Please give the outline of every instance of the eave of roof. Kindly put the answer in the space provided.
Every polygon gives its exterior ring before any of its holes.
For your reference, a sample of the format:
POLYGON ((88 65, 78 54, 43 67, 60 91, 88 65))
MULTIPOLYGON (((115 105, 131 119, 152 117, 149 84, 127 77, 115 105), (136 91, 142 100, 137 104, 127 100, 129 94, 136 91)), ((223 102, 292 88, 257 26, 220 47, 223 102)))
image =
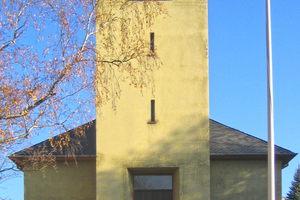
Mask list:
MULTIPOLYGON (((210 159, 238 159, 245 158, 249 159, 256 158, 254 159, 261 158, 266 159, 268 155, 268 143, 263 140, 253 136, 230 127, 220 123, 211 119, 210 120, 210 159)), ((275 146, 275 150, 276 158, 282 160, 283 166, 287 166, 289 161, 294 158, 298 154, 278 146, 275 146)))

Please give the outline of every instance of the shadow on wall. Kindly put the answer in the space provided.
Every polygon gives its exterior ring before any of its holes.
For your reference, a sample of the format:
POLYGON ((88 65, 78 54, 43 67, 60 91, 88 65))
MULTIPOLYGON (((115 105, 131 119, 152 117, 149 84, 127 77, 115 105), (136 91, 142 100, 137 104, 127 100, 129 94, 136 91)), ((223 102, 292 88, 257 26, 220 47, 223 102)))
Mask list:
POLYGON ((67 200, 71 200, 75 199, 82 200, 95 199, 96 187, 96 183, 95 174, 96 170, 95 161, 86 161, 84 162, 80 161, 77 166, 73 161, 69 161, 67 166, 65 162, 58 161, 56 170, 50 167, 49 167, 43 171, 36 170, 30 171, 25 171, 24 176, 25 191, 24 198, 30 200, 37 200, 41 199, 45 200, 62 199, 67 200))
MULTIPOLYGON (((192 115, 181 119, 182 123, 168 133, 160 134, 163 130, 160 123, 147 125, 148 129, 147 133, 139 133, 142 134, 147 134, 140 146, 135 144, 118 155, 116 153, 110 155, 98 154, 97 157, 100 158, 97 162, 97 194, 99 199, 121 199, 132 200, 132 174, 137 173, 135 170, 140 168, 139 174, 156 173, 164 169, 168 170, 174 173, 175 181, 174 185, 175 199, 183 199, 187 200, 198 199, 209 199, 209 182, 210 178, 209 171, 209 125, 208 116, 199 121, 195 122, 195 116, 192 115)), ((196 119, 200 119, 197 114, 196 119)))
MULTIPOLYGON (((268 169, 267 160, 263 159, 253 160, 255 159, 246 160, 240 159, 238 160, 211 160, 211 199, 218 200, 230 200, 235 199, 239 200, 258 199, 268 199, 268 169)), ((281 181, 280 174, 277 173, 276 176, 278 177, 277 184, 277 198, 281 198, 281 181)), ((281 163, 277 163, 276 168, 280 173, 281 163)))

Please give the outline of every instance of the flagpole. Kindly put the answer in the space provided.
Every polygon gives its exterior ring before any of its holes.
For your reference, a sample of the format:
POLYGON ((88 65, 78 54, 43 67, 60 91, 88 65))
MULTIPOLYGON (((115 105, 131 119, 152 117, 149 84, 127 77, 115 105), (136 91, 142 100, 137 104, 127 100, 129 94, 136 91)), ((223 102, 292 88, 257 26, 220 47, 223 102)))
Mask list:
POLYGON ((267 64, 268 96, 268 200, 275 200, 275 161, 274 140, 274 126, 273 105, 273 80, 272 73, 273 75, 272 68, 272 53, 271 32, 271 21, 270 0, 266 0, 266 23, 267 51, 267 64))

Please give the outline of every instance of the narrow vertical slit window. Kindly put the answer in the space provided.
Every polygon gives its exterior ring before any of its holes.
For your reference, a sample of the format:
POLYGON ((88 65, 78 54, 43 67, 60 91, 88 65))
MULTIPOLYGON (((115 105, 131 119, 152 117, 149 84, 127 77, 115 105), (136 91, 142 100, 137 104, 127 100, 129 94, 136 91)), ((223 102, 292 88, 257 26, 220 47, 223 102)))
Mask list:
POLYGON ((155 100, 151 100, 151 121, 152 123, 155 122, 155 100))
POLYGON ((154 50, 154 33, 150 33, 150 47, 151 55, 155 53, 154 50))

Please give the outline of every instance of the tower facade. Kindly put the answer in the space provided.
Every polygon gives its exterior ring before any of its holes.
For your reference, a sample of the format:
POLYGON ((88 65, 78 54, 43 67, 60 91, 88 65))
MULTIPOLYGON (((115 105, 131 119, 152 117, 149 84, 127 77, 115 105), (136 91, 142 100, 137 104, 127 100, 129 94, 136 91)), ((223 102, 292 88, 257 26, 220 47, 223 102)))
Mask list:
POLYGON ((160 60, 163 64, 159 70, 153 71, 153 78, 155 86, 155 92, 146 88, 142 96, 138 89, 121 82, 122 96, 117 106, 117 114, 112 110, 109 104, 97 110, 96 139, 97 150, 96 165, 96 194, 98 200, 132 200, 145 199, 153 197, 157 200, 162 199, 189 200, 210 199, 210 169, 209 146, 209 110, 208 75, 208 39, 207 0, 174 0, 163 2, 170 15, 158 18, 149 32, 149 39, 154 40, 160 60))

